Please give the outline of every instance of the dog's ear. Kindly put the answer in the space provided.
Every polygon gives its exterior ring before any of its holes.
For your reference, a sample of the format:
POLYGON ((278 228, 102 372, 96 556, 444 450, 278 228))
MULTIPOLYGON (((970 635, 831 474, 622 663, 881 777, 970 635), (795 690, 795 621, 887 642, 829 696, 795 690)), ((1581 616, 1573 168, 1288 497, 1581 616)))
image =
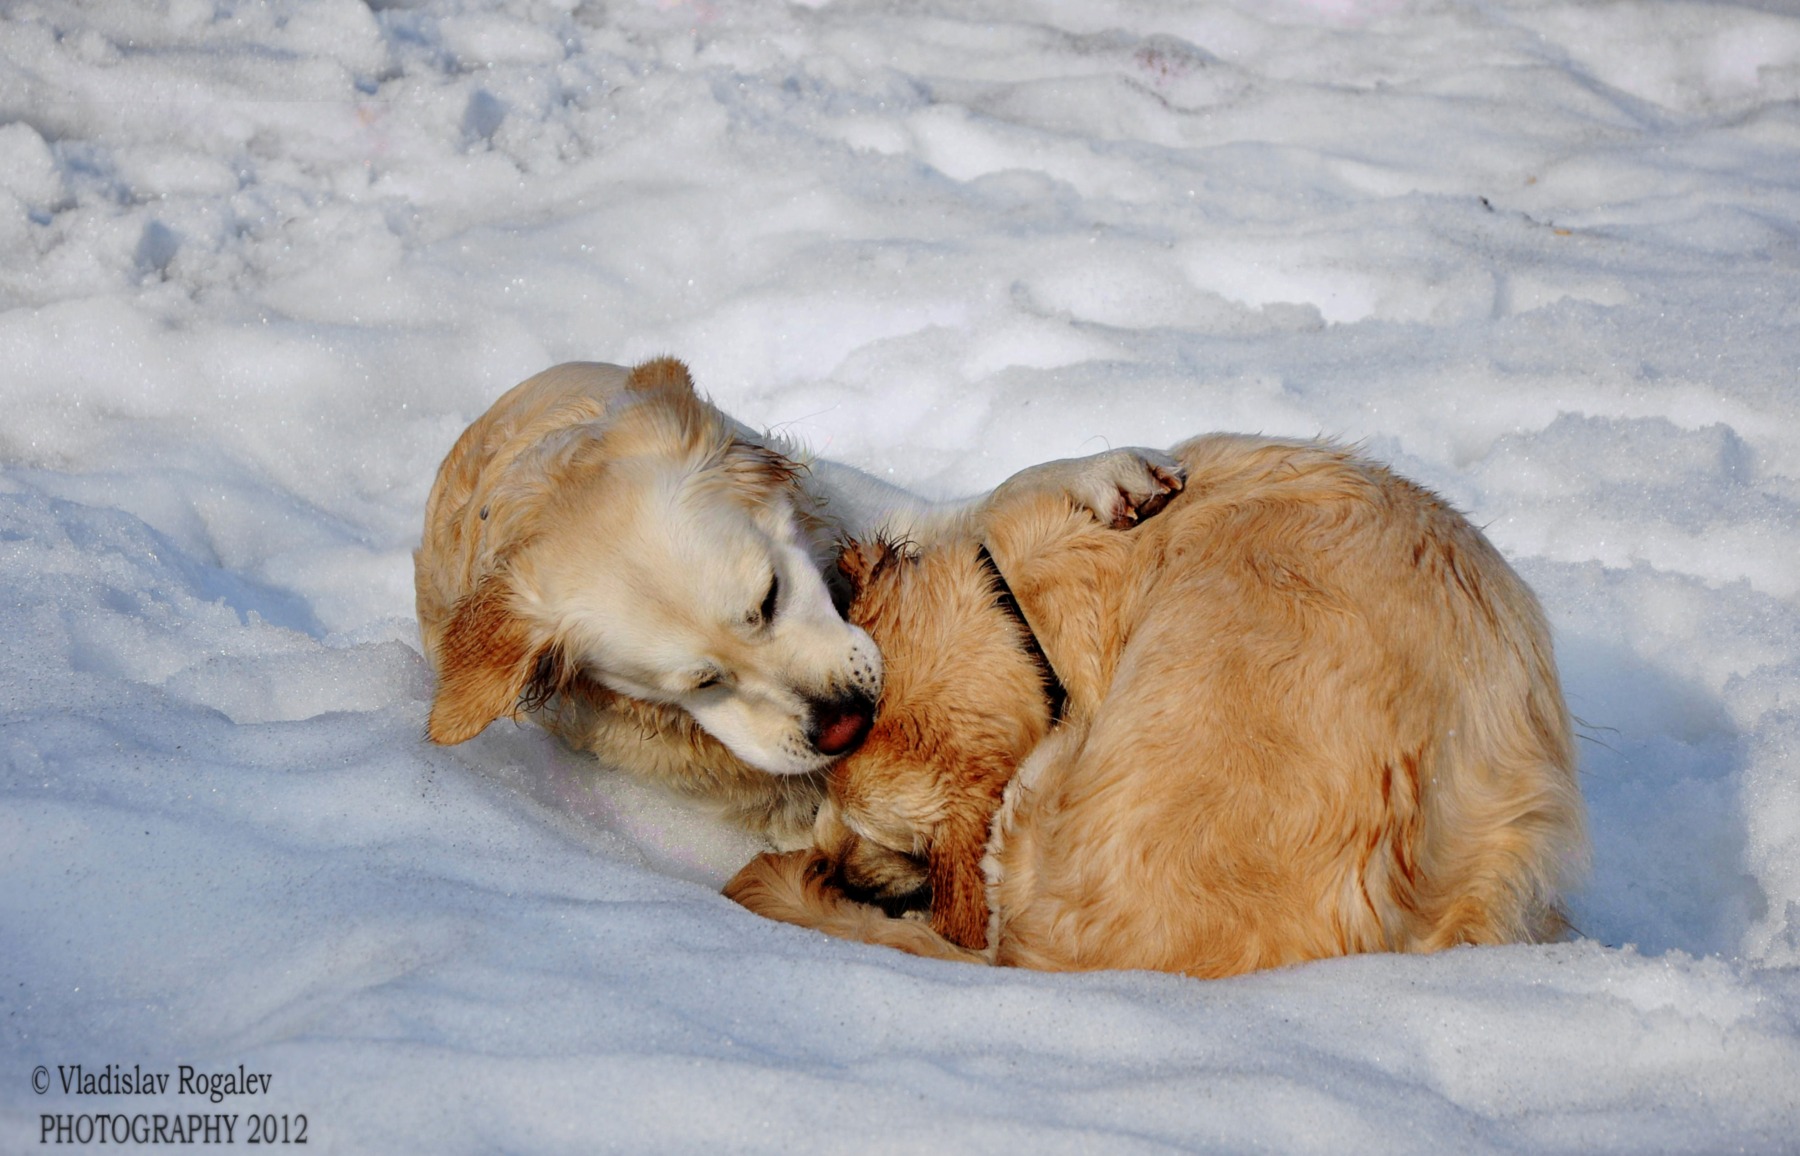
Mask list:
POLYGON ((502 575, 491 575, 458 603, 445 630, 438 658, 439 682, 428 720, 428 737, 437 744, 452 745, 473 738, 498 716, 511 713, 537 667, 543 647, 534 644, 528 624, 510 607, 510 589, 502 575))
POLYGON ((763 493, 794 485, 803 467, 771 448, 734 437, 725 447, 719 461, 728 476, 747 493, 763 493))
POLYGON ((664 356, 645 361, 632 369, 627 379, 626 389, 646 393, 661 390, 670 390, 679 394, 694 395, 695 391, 691 374, 687 366, 678 359, 664 356))
POLYGON ((985 878, 981 865, 987 838, 987 827, 978 823, 959 823, 952 819, 939 824, 928 854, 928 870, 931 889, 930 926, 939 934, 963 947, 979 950, 986 948, 989 917, 985 878))
POLYGON ((617 423, 610 432, 612 441, 624 436, 617 449, 621 454, 652 453, 667 455, 674 446, 680 453, 692 455, 691 462, 695 469, 708 469, 720 464, 732 448, 732 436, 722 415, 697 392, 687 366, 673 357, 659 357, 642 363, 631 370, 620 398, 636 419, 617 423))
POLYGON ((870 540, 850 540, 845 543, 837 561, 837 569, 849 583, 852 595, 859 594, 872 578, 891 558, 895 548, 884 539, 877 538, 870 540))

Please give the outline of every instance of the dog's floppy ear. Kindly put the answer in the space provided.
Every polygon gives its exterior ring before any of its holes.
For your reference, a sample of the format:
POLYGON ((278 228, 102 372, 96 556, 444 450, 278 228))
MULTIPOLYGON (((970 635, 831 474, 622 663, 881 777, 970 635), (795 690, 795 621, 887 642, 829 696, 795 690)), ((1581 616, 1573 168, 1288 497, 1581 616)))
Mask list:
POLYGON ((739 438, 733 438, 725 447, 720 458, 720 464, 728 475, 749 493, 759 493, 794 484, 803 467, 774 449, 739 438))
POLYGON ((726 457, 733 447, 728 423, 716 409, 698 394, 687 366, 673 357, 659 357, 639 364, 631 370, 620 397, 636 420, 619 420, 610 431, 619 454, 652 453, 666 457, 674 446, 680 454, 690 454, 693 468, 703 470, 727 464, 726 457))
POLYGON ((692 396, 695 392, 691 374, 687 366, 676 358, 664 356, 646 361, 632 368, 627 379, 626 388, 638 392, 651 392, 659 390, 672 390, 692 396))
POLYGON ((916 562, 919 556, 918 547, 907 539, 891 539, 882 534, 871 540, 844 540, 837 564, 838 570, 857 593, 895 565, 916 562))
POLYGON ((488 577, 457 604, 445 631, 438 656, 439 682, 428 720, 428 737, 437 744, 453 745, 475 737, 494 719, 511 712, 535 672, 542 646, 534 646, 528 624, 509 606, 510 590, 503 576, 495 574, 488 577))
POLYGON ((877 538, 872 540, 852 540, 845 542, 837 561, 837 569, 849 583, 853 595, 860 593, 870 580, 891 558, 894 552, 893 546, 883 539, 877 538))

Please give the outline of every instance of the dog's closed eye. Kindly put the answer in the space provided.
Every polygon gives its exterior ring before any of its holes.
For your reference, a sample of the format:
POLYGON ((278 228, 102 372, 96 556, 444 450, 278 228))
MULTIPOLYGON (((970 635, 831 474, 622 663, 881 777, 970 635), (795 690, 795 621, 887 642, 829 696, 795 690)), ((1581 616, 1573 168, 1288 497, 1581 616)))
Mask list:
POLYGON ((747 622, 753 626, 766 626, 772 623, 776 615, 780 590, 779 573, 771 574, 769 586, 760 606, 747 616, 747 622))

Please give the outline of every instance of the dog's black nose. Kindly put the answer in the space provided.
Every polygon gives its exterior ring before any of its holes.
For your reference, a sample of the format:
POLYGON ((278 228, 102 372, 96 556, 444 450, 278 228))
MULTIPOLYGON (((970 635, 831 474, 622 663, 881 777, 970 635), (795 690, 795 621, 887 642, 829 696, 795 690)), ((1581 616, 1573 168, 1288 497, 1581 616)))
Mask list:
POLYGON ((809 737, 818 753, 834 758, 847 754, 862 743, 872 724, 874 713, 874 701, 865 695, 855 693, 816 704, 813 710, 809 737))

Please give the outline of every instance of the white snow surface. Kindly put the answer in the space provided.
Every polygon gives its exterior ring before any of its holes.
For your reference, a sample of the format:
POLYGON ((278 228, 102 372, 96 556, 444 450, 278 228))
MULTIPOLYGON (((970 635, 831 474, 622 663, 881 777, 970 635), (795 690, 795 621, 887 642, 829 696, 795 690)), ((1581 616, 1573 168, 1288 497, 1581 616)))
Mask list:
POLYGON ((0 16, 0 1152, 38 1150, 44 1115, 216 1112, 304 1116, 315 1151, 400 1153, 1029 1151, 1596 1152, 1800 1151, 1800 17, 1789 3, 1634 0, 700 0, 8 0, 0 16), (1042 975, 928 962, 758 920, 715 893, 752 844, 513 724, 449 750, 422 741, 431 678, 418 652, 410 562, 432 473, 458 432, 509 384, 562 359, 628 360, 675 352, 726 410, 933 497, 977 492, 1034 461, 1229 429, 1354 442, 1466 509, 1542 596, 1580 730, 1595 853, 1570 944, 1346 959, 1211 983, 1159 974, 1042 975), (78 1096, 60 1086, 71 1068, 270 1072, 259 1096, 78 1096))

